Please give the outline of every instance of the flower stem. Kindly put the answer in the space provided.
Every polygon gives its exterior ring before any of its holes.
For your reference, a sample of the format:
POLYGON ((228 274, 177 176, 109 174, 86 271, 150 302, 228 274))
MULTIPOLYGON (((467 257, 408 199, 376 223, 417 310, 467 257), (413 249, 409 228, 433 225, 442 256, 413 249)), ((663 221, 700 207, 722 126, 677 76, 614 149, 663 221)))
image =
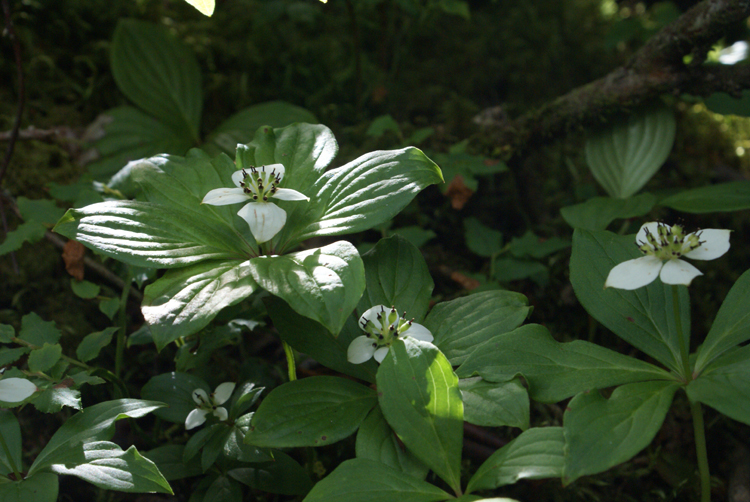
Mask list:
POLYGON ((19 481, 22 479, 20 472, 14 461, 10 450, 2 434, 0 432, 0 445, 3 449, 5 453, 6 458, 12 469, 16 480, 19 481))
POLYGON ((132 272, 129 266, 128 269, 123 289, 121 296, 118 317, 119 330, 117 332, 115 363, 115 375, 119 380, 121 373, 124 356, 124 352, 126 341, 127 319, 127 303, 132 283, 132 272))
POLYGON ((297 379, 296 370, 296 365, 294 353, 293 348, 284 341, 282 341, 287 360, 288 368, 289 381, 293 381, 297 379))
POLYGON ((711 495, 710 482, 710 477, 707 453, 704 422, 701 404, 696 401, 690 401, 690 405, 693 422, 694 433, 701 488, 701 502, 710 502, 711 495))
POLYGON ((692 371, 690 367, 689 352, 690 341, 689 336, 684 335, 681 322, 681 316, 678 289, 678 286, 672 284, 672 296, 675 327, 678 336, 678 340, 680 348, 680 354, 682 362, 683 379, 686 384, 692 380, 692 371))

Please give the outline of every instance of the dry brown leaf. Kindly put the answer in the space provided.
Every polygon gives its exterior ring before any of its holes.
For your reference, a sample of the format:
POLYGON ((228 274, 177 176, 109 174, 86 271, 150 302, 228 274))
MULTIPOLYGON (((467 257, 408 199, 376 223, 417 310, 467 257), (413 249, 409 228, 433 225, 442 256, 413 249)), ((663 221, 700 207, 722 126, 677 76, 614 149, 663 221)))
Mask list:
POLYGON ((456 175, 449 184, 445 193, 450 198, 452 207, 457 210, 461 210, 471 197, 474 192, 465 185, 462 175, 456 175))
POLYGON ((69 240, 64 247, 62 256, 66 266, 66 271, 77 280, 80 281, 84 279, 84 264, 85 246, 74 240, 69 240))

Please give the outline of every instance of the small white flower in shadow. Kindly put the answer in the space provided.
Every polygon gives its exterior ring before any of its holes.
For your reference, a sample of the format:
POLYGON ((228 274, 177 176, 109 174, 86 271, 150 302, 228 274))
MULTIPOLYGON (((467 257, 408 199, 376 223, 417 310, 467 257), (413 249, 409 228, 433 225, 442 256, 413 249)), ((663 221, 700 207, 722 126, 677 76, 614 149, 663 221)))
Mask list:
POLYGON ((23 401, 32 395, 38 389, 35 385, 27 379, 11 377, 0 380, 0 401, 8 403, 15 403, 23 401))
POLYGON ((220 405, 225 403, 231 396, 235 387, 235 383, 231 382, 224 382, 218 386, 212 394, 208 395, 205 390, 199 388, 194 390, 192 394, 193 399, 198 406, 187 415, 185 422, 185 427, 187 431, 205 423, 207 415, 211 414, 217 417, 221 421, 225 421, 228 417, 228 413, 226 409, 220 405))
POLYGON ((347 356, 348 361, 354 364, 361 364, 373 357, 379 364, 385 357, 391 344, 400 337, 408 336, 423 341, 431 342, 434 338, 430 331, 423 326, 405 318, 405 312, 400 317, 395 307, 388 308, 383 305, 377 305, 367 310, 359 319, 359 326, 367 334, 355 338, 348 347, 347 356))
POLYGON ((275 204, 269 201, 270 198, 291 201, 310 200, 305 195, 295 190, 278 187, 284 177, 285 169, 281 163, 263 166, 246 168, 232 173, 232 179, 237 188, 220 188, 209 191, 205 196, 202 203, 215 206, 249 202, 236 213, 247 222, 253 235, 259 244, 271 240, 283 227, 286 221, 286 212, 275 204))
POLYGON ((673 285, 690 285, 692 279, 702 274, 697 268, 679 258, 683 257, 698 260, 713 260, 725 254, 730 247, 730 230, 718 229, 706 229, 686 234, 680 225, 671 226, 656 222, 643 224, 636 237, 636 244, 645 256, 620 263, 610 271, 604 286, 628 290, 633 290, 649 284, 659 277, 663 283, 673 285))

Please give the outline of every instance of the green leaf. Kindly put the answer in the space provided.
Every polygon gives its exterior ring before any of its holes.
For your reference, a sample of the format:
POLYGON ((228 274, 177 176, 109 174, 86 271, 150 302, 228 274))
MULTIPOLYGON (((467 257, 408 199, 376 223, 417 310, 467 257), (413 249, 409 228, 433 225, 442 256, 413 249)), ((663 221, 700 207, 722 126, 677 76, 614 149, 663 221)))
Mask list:
POLYGON ((144 399, 166 403, 166 407, 155 409, 154 414, 165 421, 183 424, 188 414, 197 406, 192 397, 193 391, 200 388, 209 394, 213 391, 202 378, 184 373, 172 372, 154 376, 143 386, 141 394, 144 399))
POLYGON ((502 241, 503 237, 501 232, 488 227, 484 225, 477 219, 473 217, 464 219, 465 238, 467 246, 471 251, 480 256, 489 257, 499 253, 503 248, 502 241))
POLYGON ((375 391, 353 381, 337 377, 319 376, 292 381, 275 388, 263 401, 253 416, 250 429, 244 441, 256 446, 277 448, 304 446, 321 446, 333 443, 349 436, 354 432, 377 401, 375 391))
POLYGON ((61 336, 61 333, 56 326, 54 321, 44 322, 37 314, 33 312, 22 317, 22 326, 18 338, 34 345, 41 347, 46 343, 53 344, 57 343, 61 336))
POLYGON ((529 385, 529 394, 535 400, 542 402, 557 402, 585 390, 603 388, 624 383, 658 379, 671 379, 670 375, 664 370, 648 363, 618 353, 595 344, 580 340, 564 343, 557 342, 545 327, 531 324, 523 326, 509 333, 498 335, 481 344, 456 371, 462 379, 476 374, 491 382, 503 382, 511 380, 519 374, 523 375, 529 385))
POLYGON ((26 347, 18 347, 10 349, 4 347, 0 349, 0 367, 6 366, 15 362, 30 351, 30 349, 26 347))
POLYGON ((70 284, 74 294, 80 298, 85 299, 93 299, 100 293, 101 287, 91 282, 83 280, 80 281, 75 279, 71 278, 70 284))
POLYGON ((253 464, 253 466, 237 468, 228 471, 228 476, 252 488, 266 492, 288 495, 303 495, 310 491, 313 485, 305 469, 296 461, 286 454, 280 451, 273 451, 273 461, 253 464))
POLYGON ((430 330, 435 338, 433 343, 438 346, 452 364, 458 366, 483 342, 498 334, 512 331, 522 324, 531 311, 526 297, 519 293, 498 290, 483 292, 437 304, 432 310, 424 322, 425 327, 430 330))
POLYGON ((206 327, 223 308, 236 304, 248 297, 257 289, 258 285, 251 275, 252 269, 251 262, 238 260, 220 261, 211 260, 176 270, 170 270, 157 280, 145 288, 141 310, 145 320, 149 323, 154 341, 159 351, 178 338, 191 335, 206 327))
POLYGON ((115 315, 119 310, 120 304, 120 299, 116 297, 112 298, 108 298, 103 300, 99 303, 99 310, 107 316, 111 321, 115 315))
POLYGON ((340 241, 323 247, 279 256, 266 256, 253 259, 248 262, 249 271, 260 286, 270 293, 283 299, 297 312, 322 324, 334 334, 338 333, 357 304, 365 288, 365 276, 363 263, 355 247, 347 241, 340 241))
POLYGON ((726 115, 736 115, 744 117, 750 117, 750 90, 743 90, 739 99, 731 96, 727 93, 719 92, 713 93, 704 100, 706 107, 710 110, 715 113, 726 115))
POLYGON ((715 360, 695 379, 690 382, 686 389, 689 398, 693 401, 699 401, 717 410, 730 418, 745 423, 750 423, 750 345, 734 350, 729 350, 715 360))
POLYGON ((347 359, 348 346, 356 337, 361 336, 362 332, 353 316, 349 316, 338 336, 333 336, 329 330, 320 324, 295 312, 288 304, 279 298, 271 296, 264 298, 264 303, 271 319, 281 338, 296 350, 308 355, 325 366, 339 372, 370 382, 374 382, 378 365, 373 359, 362 364, 352 364, 347 359))
POLYGON ((524 430, 528 429, 530 420, 529 397, 527 391, 518 378, 507 382, 497 383, 485 381, 480 378, 459 379, 459 387, 461 391, 464 405, 464 420, 475 425, 491 427, 508 426, 520 428, 524 430))
POLYGON ((366 136, 376 137, 380 137, 388 131, 391 131, 397 137, 401 139, 403 137, 400 128, 398 124, 391 115, 387 114, 375 118, 371 123, 366 132, 366 136))
POLYGON ((375 461, 357 458, 343 462, 334 471, 321 481, 316 484, 303 502, 363 502, 439 502, 452 498, 449 494, 431 484, 375 461))
MULTIPOLYGON (((631 291, 612 288, 604 289, 604 284, 611 269, 621 262, 643 256, 634 244, 635 236, 620 236, 604 231, 594 232, 576 229, 573 238, 573 248, 570 264, 570 279, 577 297, 589 314, 621 338, 676 371, 681 371, 679 342, 675 328, 672 301, 672 287, 656 280, 647 286, 631 291)), ((679 286, 679 295, 682 327, 685 333, 690 333, 690 308, 687 288, 679 286)))
POLYGON ((232 479, 225 476, 218 476, 209 487, 203 498, 203 502, 242 502, 242 490, 241 485, 232 479))
POLYGON ((50 225, 54 224, 63 214, 64 210, 56 206, 55 201, 47 199, 40 199, 34 200, 23 197, 18 197, 17 202, 18 207, 24 220, 29 221, 34 221, 45 224, 50 225))
POLYGON ((624 199, 605 197, 594 197, 583 203, 565 207, 561 209, 561 213, 566 222, 573 227, 589 230, 604 230, 613 220, 638 217, 647 214, 656 203, 656 197, 648 192, 624 199))
POLYGON ((389 220, 399 212, 426 186, 443 181, 440 169, 418 149, 410 147, 402 150, 372 152, 338 168, 326 171, 310 190, 312 198, 306 205, 305 212, 301 217, 306 226, 294 238, 294 243, 316 236, 330 236, 363 231, 389 220))
POLYGON ((40 241, 45 235, 47 231, 46 227, 38 222, 34 221, 30 221, 18 225, 16 229, 7 233, 4 240, 0 245, 0 256, 19 250, 25 242, 32 243, 40 241))
POLYGON ((118 22, 112 42, 111 55, 111 67, 114 78, 120 90, 132 101, 143 110, 152 115, 181 135, 191 138, 194 142, 198 142, 202 103, 201 74, 196 60, 191 51, 174 37, 162 26, 132 19, 123 19, 118 22))
POLYGON ((0 410, 0 435, 4 440, 7 446, 7 450, 4 448, 0 448, 0 475, 7 476, 7 474, 13 472, 13 467, 10 460, 18 469, 22 469, 22 453, 21 432, 19 423, 14 414, 9 410, 0 410), (8 450, 10 453, 11 459, 8 458, 8 450))
POLYGON ((539 479, 561 477, 563 470, 565 441, 563 435, 563 427, 545 427, 529 429, 490 456, 479 468, 469 482, 467 489, 467 493, 478 490, 488 490, 514 483, 521 479, 539 479))
POLYGON ((750 181, 744 180, 702 187, 683 191, 660 201, 658 205, 669 207, 676 210, 689 213, 732 212, 750 208, 750 181))
POLYGON ((415 247, 420 248, 429 241, 435 238, 437 235, 434 231, 420 227, 420 226, 413 225, 411 226, 401 227, 391 231, 390 233, 394 236, 399 236, 405 239, 415 247))
POLYGON ((413 318, 420 322, 426 314, 434 285, 426 263, 420 251, 402 237, 394 236, 379 241, 375 247, 362 256, 364 264, 367 287, 358 305, 358 310, 360 315, 370 308, 377 305, 395 306, 399 311, 406 311, 408 318, 413 318))
POLYGON ((195 461, 187 463, 183 463, 183 453, 186 446, 178 444, 167 444, 142 454, 153 462, 166 480, 171 481, 196 476, 202 474, 202 470, 199 462, 195 461))
POLYGON ((470 10, 469 5, 466 1, 462 0, 439 0, 438 5, 441 10, 446 13, 456 15, 461 17, 468 21, 470 18, 470 10))
POLYGON ((29 476, 55 464, 64 464, 71 452, 75 453, 75 448, 87 442, 110 439, 114 433, 115 422, 123 418, 136 418, 141 417, 163 406, 162 403, 132 399, 120 399, 118 400, 108 401, 87 407, 85 413, 80 412, 71 417, 60 427, 37 457, 28 472, 29 476))
POLYGON ((295 123, 306 123, 315 124, 319 121, 312 113, 305 109, 282 101, 272 101, 248 107, 235 114, 218 126, 207 138, 205 147, 215 146, 222 151, 230 155, 233 154, 238 144, 250 143, 256 130, 262 126, 269 126, 273 128, 280 128, 295 123))
POLYGON ((356 458, 362 458, 376 461, 420 479, 424 479, 430 469, 423 463, 398 440, 396 435, 387 422, 379 406, 377 406, 370 413, 360 426, 356 439, 356 458))
MULTIPOLYGON (((159 154, 184 155, 195 143, 191 136, 185 131, 177 131, 168 125, 142 111, 130 106, 124 106, 105 111, 101 118, 104 123, 104 136, 96 141, 93 146, 99 154, 99 158, 87 166, 87 170, 98 179, 104 179, 114 174, 129 162, 159 154)), ((78 203, 73 206, 79 207, 78 203)))
POLYGON ((383 413, 390 425, 409 450, 451 486, 454 491, 460 492, 460 464, 463 433, 463 406, 456 376, 448 360, 434 345, 405 336, 393 343, 376 376, 379 402, 383 413))
POLYGON ((587 140, 585 149, 587 162, 595 178, 611 197, 625 199, 634 194, 650 180, 667 158, 672 148, 676 129, 676 123, 673 111, 663 106, 656 106, 631 115, 608 128, 592 134, 587 140))
POLYGON ((660 429, 679 384, 674 382, 652 382, 629 383, 618 387, 608 400, 597 391, 587 392, 579 394, 568 403, 563 421, 566 448, 565 453, 565 465, 563 471, 563 483, 567 485, 582 476, 602 472, 618 464, 628 460, 649 444, 660 429))
POLYGON ((86 335, 77 348, 76 351, 77 358, 81 361, 85 362, 96 358, 101 350, 109 345, 112 339, 113 335, 117 332, 119 328, 113 327, 109 327, 104 330, 86 335))
POLYGON ((530 257, 536 259, 541 259, 553 253, 569 247, 571 242, 556 237, 544 238, 535 235, 532 231, 528 231, 520 238, 515 237, 511 240, 510 247, 511 254, 517 258, 530 257))
POLYGON ((5 324, 0 324, 0 343, 12 343, 12 338, 15 337, 15 330, 13 326, 5 324))
POLYGON ((695 364, 695 371, 700 372, 714 359, 732 347, 750 339, 750 270, 747 270, 734 284, 724 300, 705 340, 697 352, 695 364))
POLYGON ((44 413, 57 413, 65 406, 78 410, 82 410, 80 391, 66 387, 49 387, 38 394, 32 402, 35 408, 44 413))
POLYGON ((159 471, 154 463, 140 454, 133 445, 124 452, 117 444, 107 441, 86 442, 81 447, 81 454, 78 459, 61 464, 52 465, 50 470, 61 475, 72 475, 80 478, 102 489, 133 493, 173 493, 168 482, 159 471))
POLYGON ((7 483, 0 483, 0 499, 4 502, 53 502, 57 501, 58 495, 58 476, 51 473, 40 473, 34 476, 27 476, 24 480, 7 483))
POLYGON ((28 362, 29 370, 33 372, 45 372, 54 366, 60 358, 62 354, 62 347, 58 344, 51 344, 45 343, 43 347, 30 351, 28 362))

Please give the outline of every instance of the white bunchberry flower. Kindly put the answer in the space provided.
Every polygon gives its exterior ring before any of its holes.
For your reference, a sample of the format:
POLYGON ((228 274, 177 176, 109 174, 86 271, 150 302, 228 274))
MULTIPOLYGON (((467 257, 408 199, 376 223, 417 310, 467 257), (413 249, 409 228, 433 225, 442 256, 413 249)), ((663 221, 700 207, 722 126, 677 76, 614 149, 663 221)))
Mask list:
POLYGON ((203 424, 206 420, 207 414, 212 414, 217 417, 220 421, 225 421, 228 417, 228 413, 226 409, 220 405, 226 402, 231 396, 235 387, 235 383, 231 382, 226 382, 219 385, 212 394, 208 395, 205 390, 199 388, 194 390, 192 394, 193 399, 198 406, 187 415, 185 422, 185 429, 189 430, 203 424))
POLYGON ((0 380, 0 401, 8 403, 15 403, 23 401, 36 392, 37 388, 32 382, 26 379, 12 377, 0 380))
POLYGON ((424 341, 431 342, 434 338, 428 329, 421 325, 405 319, 405 312, 400 317, 395 307, 388 308, 383 305, 377 305, 367 310, 359 319, 359 326, 367 334, 355 338, 348 347, 347 356, 348 361, 354 364, 359 364, 373 358, 379 363, 385 358, 391 344, 400 337, 407 336, 424 341))
POLYGON ((273 198, 281 200, 293 201, 310 200, 305 195, 295 190, 278 187, 285 173, 285 167, 281 164, 273 164, 264 166, 246 168, 232 173, 232 180, 238 188, 220 188, 209 191, 205 196, 202 203, 216 206, 249 202, 236 213, 247 222, 253 235, 259 244, 271 240, 282 228, 286 221, 286 212, 268 199, 273 198))
POLYGON ((679 258, 684 257, 697 260, 713 260, 725 254, 730 247, 730 230, 718 229, 706 229, 686 234, 680 225, 671 226, 656 222, 643 224, 636 237, 636 244, 645 256, 620 263, 611 270, 603 287, 613 287, 618 289, 633 290, 649 284, 659 277, 663 283, 673 285, 689 285, 694 278, 702 274, 697 268, 679 258))

